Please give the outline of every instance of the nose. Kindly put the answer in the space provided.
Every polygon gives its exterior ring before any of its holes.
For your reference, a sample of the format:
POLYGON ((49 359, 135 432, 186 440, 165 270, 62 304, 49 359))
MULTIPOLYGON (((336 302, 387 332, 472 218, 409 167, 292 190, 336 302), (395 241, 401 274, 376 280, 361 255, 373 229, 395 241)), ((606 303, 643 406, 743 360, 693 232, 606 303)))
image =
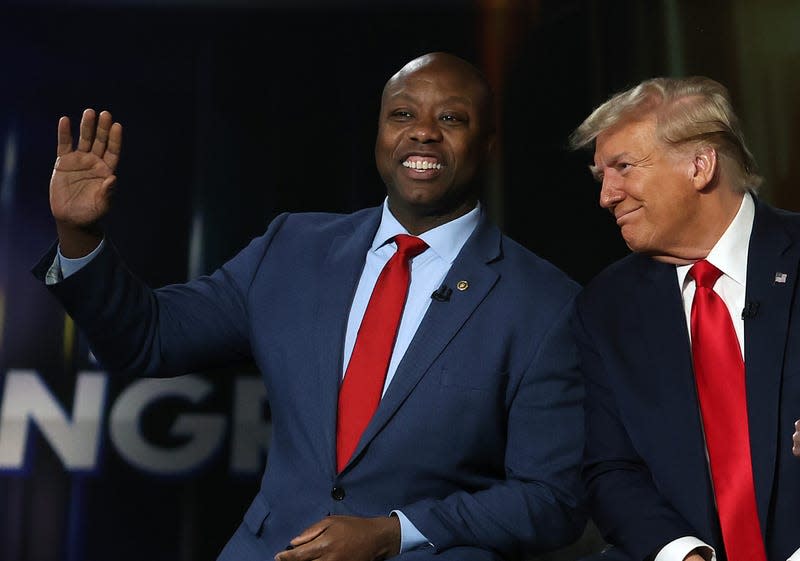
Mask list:
POLYGON ((410 138, 415 141, 422 143, 439 142, 442 140, 442 132, 439 126, 438 120, 431 118, 418 120, 410 130, 410 138))
POLYGON ((625 194, 614 179, 607 174, 603 178, 599 201, 601 207, 610 210, 625 198, 625 194))

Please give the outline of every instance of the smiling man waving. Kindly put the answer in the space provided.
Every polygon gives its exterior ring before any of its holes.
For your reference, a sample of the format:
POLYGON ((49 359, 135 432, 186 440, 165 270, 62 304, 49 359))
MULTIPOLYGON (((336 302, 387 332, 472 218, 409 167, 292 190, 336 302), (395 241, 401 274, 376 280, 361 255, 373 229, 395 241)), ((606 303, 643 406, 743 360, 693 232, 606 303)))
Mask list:
POLYGON ((584 526, 578 471, 583 441, 582 386, 567 320, 578 286, 558 269, 503 235, 489 220, 478 199, 494 136, 490 87, 475 67, 451 54, 431 53, 411 61, 387 82, 383 95, 374 157, 388 193, 383 205, 348 214, 303 213, 278 215, 263 234, 217 271, 186 284, 151 290, 132 277, 96 225, 107 210, 123 133, 107 112, 84 111, 78 147, 73 149, 68 119, 59 122, 58 156, 51 182, 51 206, 60 239, 36 270, 90 338, 94 353, 110 371, 146 375, 174 375, 253 357, 267 386, 274 429, 262 485, 219 561, 375 560, 397 556, 405 560, 498 561, 556 548, 576 539, 584 526))

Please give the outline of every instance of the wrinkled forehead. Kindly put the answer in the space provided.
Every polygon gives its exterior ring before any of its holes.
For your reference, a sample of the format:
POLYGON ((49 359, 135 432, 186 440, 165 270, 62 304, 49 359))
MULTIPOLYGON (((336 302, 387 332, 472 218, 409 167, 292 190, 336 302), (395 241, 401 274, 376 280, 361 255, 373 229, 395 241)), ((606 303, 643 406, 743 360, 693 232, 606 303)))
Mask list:
POLYGON ((661 148, 661 143, 656 135, 657 121, 656 114, 639 115, 635 118, 630 118, 622 120, 600 132, 595 140, 594 160, 596 165, 607 164, 616 160, 625 155, 641 156, 654 150, 661 148))

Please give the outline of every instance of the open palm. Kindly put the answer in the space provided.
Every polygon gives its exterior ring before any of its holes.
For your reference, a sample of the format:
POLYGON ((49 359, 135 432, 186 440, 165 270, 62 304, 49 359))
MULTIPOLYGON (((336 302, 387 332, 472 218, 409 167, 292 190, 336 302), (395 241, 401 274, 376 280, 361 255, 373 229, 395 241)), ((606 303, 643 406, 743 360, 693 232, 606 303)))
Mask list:
POLYGON ((122 137, 122 125, 113 122, 111 114, 105 110, 97 116, 94 110, 86 109, 83 113, 80 125, 80 134, 77 145, 74 149, 68 116, 59 119, 57 155, 50 184, 50 199, 51 211, 57 223, 79 229, 91 229, 110 209, 112 189, 116 181, 115 170, 119 160, 122 137))

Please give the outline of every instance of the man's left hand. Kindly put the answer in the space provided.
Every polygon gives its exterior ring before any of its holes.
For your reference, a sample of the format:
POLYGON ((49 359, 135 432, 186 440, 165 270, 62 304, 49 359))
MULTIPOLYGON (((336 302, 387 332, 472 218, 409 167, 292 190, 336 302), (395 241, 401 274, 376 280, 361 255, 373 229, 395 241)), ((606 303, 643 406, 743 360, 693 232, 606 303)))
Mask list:
POLYGON ((800 420, 795 422, 795 431, 793 435, 793 446, 792 450, 794 455, 800 457, 800 420))
POLYGON ((275 555, 275 561, 373 561, 387 559, 399 554, 401 537, 399 519, 395 516, 365 518, 346 516, 329 516, 307 528, 290 542, 292 548, 275 555))

